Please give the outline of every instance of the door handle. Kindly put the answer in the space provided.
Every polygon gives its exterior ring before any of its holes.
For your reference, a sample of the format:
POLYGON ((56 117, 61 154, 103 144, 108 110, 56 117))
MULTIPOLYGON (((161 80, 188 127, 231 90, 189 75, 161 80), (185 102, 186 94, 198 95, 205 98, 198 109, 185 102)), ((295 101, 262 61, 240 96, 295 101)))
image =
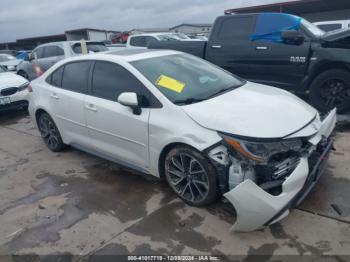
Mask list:
POLYGON ((212 45, 211 48, 218 49, 222 48, 222 46, 220 45, 212 45))
POLYGON ((89 105, 85 105, 85 108, 90 111, 97 112, 98 111, 96 107, 95 108, 93 104, 87 104, 89 105))
POLYGON ((59 100, 59 98, 56 93, 54 93, 49 96, 53 99, 59 100))
POLYGON ((256 46, 255 49, 258 50, 268 50, 268 47, 266 46, 256 46))

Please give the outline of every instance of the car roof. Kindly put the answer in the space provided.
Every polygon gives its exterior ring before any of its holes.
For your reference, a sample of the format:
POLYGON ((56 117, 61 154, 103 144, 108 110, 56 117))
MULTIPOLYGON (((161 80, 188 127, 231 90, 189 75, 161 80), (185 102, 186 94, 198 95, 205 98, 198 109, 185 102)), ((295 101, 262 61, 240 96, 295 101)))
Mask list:
POLYGON ((166 50, 144 49, 124 49, 126 50, 111 51, 101 52, 90 54, 81 55, 65 59, 65 62, 75 61, 90 60, 112 60, 130 62, 145 59, 170 55, 178 54, 182 54, 182 52, 171 50, 166 50))

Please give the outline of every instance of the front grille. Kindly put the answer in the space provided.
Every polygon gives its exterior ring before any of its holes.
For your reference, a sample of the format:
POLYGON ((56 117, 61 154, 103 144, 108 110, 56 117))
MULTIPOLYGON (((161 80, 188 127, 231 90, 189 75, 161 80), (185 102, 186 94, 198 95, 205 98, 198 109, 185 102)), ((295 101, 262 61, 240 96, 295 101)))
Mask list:
POLYGON ((272 177, 274 179, 279 179, 287 176, 291 174, 299 163, 300 163, 300 158, 298 157, 292 157, 287 159, 275 165, 275 168, 273 172, 272 177))

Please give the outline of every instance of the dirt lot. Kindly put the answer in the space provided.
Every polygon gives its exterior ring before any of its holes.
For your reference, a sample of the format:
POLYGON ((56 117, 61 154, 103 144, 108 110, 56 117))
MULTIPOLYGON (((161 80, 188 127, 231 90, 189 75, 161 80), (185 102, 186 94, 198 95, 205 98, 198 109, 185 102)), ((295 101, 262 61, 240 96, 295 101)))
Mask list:
POLYGON ((45 146, 27 115, 23 113, 0 114, 0 255, 33 254, 45 256, 50 254, 67 255, 63 258, 71 260, 71 255, 79 255, 73 260, 94 260, 93 254, 155 254, 159 253, 175 255, 186 254, 214 254, 226 257, 248 254, 247 261, 251 261, 254 256, 263 254, 265 259, 269 259, 272 255, 311 254, 316 256, 327 255, 350 255, 350 131, 344 130, 337 133, 335 146, 337 150, 332 153, 327 170, 317 186, 299 208, 292 211, 290 215, 281 222, 259 231, 251 233, 233 233, 228 230, 235 219, 233 208, 221 202, 208 208, 194 208, 186 205, 177 199, 164 182, 135 174, 105 160, 71 149, 59 154, 50 152, 45 146))

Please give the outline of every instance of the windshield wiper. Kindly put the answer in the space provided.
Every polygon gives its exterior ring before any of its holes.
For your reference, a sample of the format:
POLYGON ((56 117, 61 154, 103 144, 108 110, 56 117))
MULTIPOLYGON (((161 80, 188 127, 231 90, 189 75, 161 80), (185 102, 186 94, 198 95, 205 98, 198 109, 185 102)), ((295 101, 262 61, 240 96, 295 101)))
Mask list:
POLYGON ((186 98, 188 99, 180 100, 176 100, 172 103, 177 104, 182 104, 186 105, 194 103, 203 101, 205 99, 197 98, 186 98))

